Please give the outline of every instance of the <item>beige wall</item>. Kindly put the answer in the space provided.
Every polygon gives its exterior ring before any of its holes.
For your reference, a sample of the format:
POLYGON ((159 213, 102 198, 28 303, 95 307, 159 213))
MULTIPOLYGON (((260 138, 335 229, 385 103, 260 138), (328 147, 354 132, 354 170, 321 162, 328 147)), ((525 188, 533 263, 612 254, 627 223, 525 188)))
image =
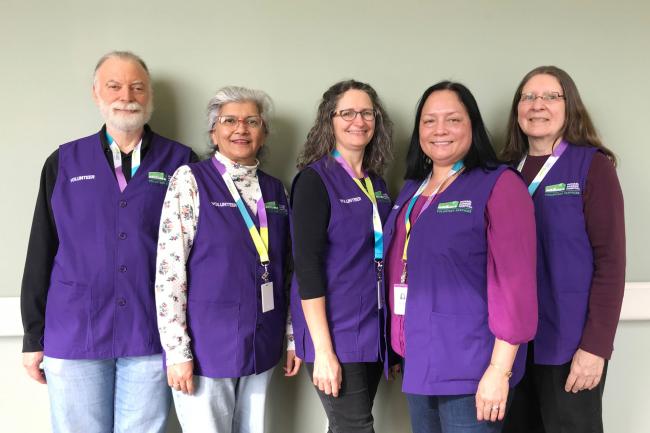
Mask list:
MULTIPOLYGON (((132 49, 147 61, 153 74, 157 108, 151 125, 158 131, 202 151, 207 144, 204 109, 208 99, 219 86, 236 84, 265 89, 276 101, 275 133, 270 137, 266 169, 289 183, 293 175, 295 157, 314 118, 318 97, 336 80, 352 77, 369 82, 377 89, 395 123, 396 163, 388 175, 393 195, 398 191, 416 101, 425 87, 441 79, 461 80, 474 92, 496 143, 502 142, 508 108, 517 83, 526 72, 539 64, 557 64, 574 77, 605 141, 620 157, 619 173, 626 200, 628 243, 628 281, 650 281, 647 247, 650 243, 649 174, 650 148, 645 131, 650 115, 650 55, 650 3, 638 0, 550 0, 545 2, 521 0, 393 1, 228 1, 204 0, 183 2, 159 0, 97 2, 85 0, 34 1, 26 0, 0 0, 0 37, 2 98, 0 104, 0 139, 4 152, 0 191, 5 203, 0 218, 1 235, 0 250, 0 296, 17 296, 40 171, 45 158, 61 143, 96 131, 102 122, 90 98, 92 68, 100 55, 112 49, 132 49)), ((606 398, 610 419, 634 421, 637 429, 620 429, 609 420, 610 431, 650 431, 641 415, 643 405, 627 396, 642 398, 634 376, 647 377, 638 361, 614 359, 606 398)), ((16 367, 19 346, 16 339, 0 339, 0 358, 12 375, 9 390, 16 386, 24 400, 14 400, 8 392, 0 396, 1 410, 34 423, 44 422, 27 407, 36 407, 45 416, 44 390, 22 380, 16 367)), ((279 432, 310 432, 315 419, 322 421, 317 401, 302 377, 300 386, 275 383, 272 418, 281 426, 294 405, 302 415, 279 432)), ((405 417, 403 401, 395 386, 389 393, 382 391, 377 403, 383 425, 378 431, 399 431, 405 417), (396 417, 387 412, 393 400, 397 402, 396 417)), ((645 325, 629 324, 627 353, 633 357, 637 338, 648 341, 650 329, 645 325)), ((6 431, 22 431, 18 423, 6 431)))

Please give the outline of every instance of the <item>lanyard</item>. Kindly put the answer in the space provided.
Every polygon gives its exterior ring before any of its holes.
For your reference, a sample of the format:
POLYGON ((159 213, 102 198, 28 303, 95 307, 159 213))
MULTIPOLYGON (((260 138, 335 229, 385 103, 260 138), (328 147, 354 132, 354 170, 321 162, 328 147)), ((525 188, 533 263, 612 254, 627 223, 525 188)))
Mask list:
MULTIPOLYGON (((556 147, 546 161, 531 183, 528 187, 529 194, 532 196, 538 188, 542 181, 560 157, 564 152, 568 146, 568 143, 566 141, 562 140, 556 147)), ((524 166, 526 159, 527 155, 526 154, 519 164, 517 168, 518 171, 521 172, 524 166)))
POLYGON ((263 198, 261 194, 257 201, 257 213, 260 225, 259 232, 255 225, 230 175, 227 173, 225 165, 218 160, 214 155, 211 161, 221 175, 244 220, 259 256, 261 264, 264 268, 264 273, 262 277, 266 283, 269 278, 268 267, 270 261, 268 251, 268 221, 263 198))
POLYGON ((372 204, 372 216, 374 235, 374 258, 378 265, 378 268, 381 269, 383 258, 383 235, 382 224, 378 209, 374 188, 369 176, 364 176, 365 189, 351 168, 344 159, 338 150, 334 150, 332 153, 332 157, 339 163, 350 176, 357 185, 369 199, 372 204))
MULTIPOLYGON (((406 280, 406 273, 407 251, 410 238, 411 225, 410 216, 413 208, 417 200, 429 183, 431 178, 431 172, 420 186, 409 202, 404 219, 406 233, 402 259, 404 263, 404 268, 401 279, 403 284, 406 280)), ((444 183, 452 177, 464 169, 464 164, 462 160, 455 163, 445 177, 434 189, 426 201, 418 215, 418 218, 430 205, 444 183)))
MULTIPOLYGON (((108 143, 109 143, 113 158, 115 174, 117 179, 119 188, 123 192, 126 187, 127 182, 122 170, 122 163, 121 152, 117 144, 111 135, 106 132, 106 136, 108 143)), ((133 150, 132 154, 131 177, 132 179, 140 166, 141 154, 141 149, 142 139, 133 150)))

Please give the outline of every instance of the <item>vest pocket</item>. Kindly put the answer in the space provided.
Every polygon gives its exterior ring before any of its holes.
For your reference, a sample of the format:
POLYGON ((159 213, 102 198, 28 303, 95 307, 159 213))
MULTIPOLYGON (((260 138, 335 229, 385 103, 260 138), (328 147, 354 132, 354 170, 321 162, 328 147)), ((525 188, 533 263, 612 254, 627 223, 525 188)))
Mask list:
POLYGON ((91 347, 91 333, 92 329, 90 313, 91 291, 88 286, 73 282, 65 282, 52 280, 49 288, 46 306, 45 350, 56 354, 87 352, 91 347))
POLYGON ((431 312, 429 320, 429 345, 421 350, 428 350, 428 374, 426 378, 428 382, 459 381, 479 381, 488 365, 494 342, 494 338, 489 329, 486 314, 470 315, 446 314, 435 312, 431 312))
POLYGON ((239 338, 239 303, 221 303, 205 301, 198 301, 188 300, 187 317, 188 331, 192 340, 191 347, 196 363, 203 366, 202 370, 206 372, 217 369, 227 374, 235 370, 240 363, 237 358, 239 338))

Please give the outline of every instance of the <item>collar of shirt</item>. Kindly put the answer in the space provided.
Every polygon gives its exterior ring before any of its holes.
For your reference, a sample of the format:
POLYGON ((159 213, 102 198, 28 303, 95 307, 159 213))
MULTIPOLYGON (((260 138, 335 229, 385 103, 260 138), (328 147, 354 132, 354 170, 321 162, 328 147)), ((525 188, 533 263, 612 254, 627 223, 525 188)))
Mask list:
MULTIPOLYGON (((151 129, 148 124, 145 124, 142 139, 141 150, 141 157, 144 157, 152 139, 153 133, 151 129)), ((111 154, 110 144, 108 142, 106 132, 106 125, 103 125, 101 130, 99 134, 102 145, 103 150, 105 154, 111 154)), ((131 158, 131 153, 127 154, 122 153, 122 158, 131 158)))
POLYGON ((254 165, 250 166, 246 166, 232 161, 216 150, 215 157, 226 167, 226 171, 231 177, 237 186, 241 183, 251 185, 249 184, 257 182, 257 170, 260 162, 256 159, 254 165))

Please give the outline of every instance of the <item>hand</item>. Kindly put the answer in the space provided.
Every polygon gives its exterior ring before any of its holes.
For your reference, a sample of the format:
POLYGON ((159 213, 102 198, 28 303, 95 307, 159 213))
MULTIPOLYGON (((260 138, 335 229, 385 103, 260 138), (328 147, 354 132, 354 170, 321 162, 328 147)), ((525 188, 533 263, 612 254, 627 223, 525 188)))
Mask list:
POLYGON ((40 365, 43 360, 44 354, 42 350, 38 352, 23 352, 23 366, 26 370, 28 375, 33 379, 38 382, 42 384, 46 384, 46 379, 43 371, 40 365))
POLYGON ((503 420, 505 414, 507 398, 509 390, 509 385, 508 378, 504 372, 490 365, 486 370, 478 386, 476 397, 477 420, 480 421, 484 420, 489 421, 503 420))
POLYGON ((604 366, 604 358, 590 353, 579 348, 574 355, 572 361, 569 374, 565 386, 565 391, 576 393, 582 390, 595 388, 599 383, 601 379, 604 366))
POLYGON ((172 365, 167 365, 167 377, 169 386, 177 391, 180 391, 191 396, 194 392, 193 377, 193 362, 192 360, 172 365))
POLYGON ((316 387, 327 395, 338 396, 342 381, 342 372, 340 364, 337 357, 331 350, 327 352, 317 352, 315 357, 313 373, 313 383, 316 387))
POLYGON ((299 372, 302 362, 302 360, 295 355, 295 350, 288 350, 286 355, 286 364, 284 367, 285 377, 289 377, 294 376, 299 372))
POLYGON ((388 375, 388 380, 395 380, 402 371, 401 370, 401 366, 400 364, 396 364, 390 367, 389 366, 388 375))

